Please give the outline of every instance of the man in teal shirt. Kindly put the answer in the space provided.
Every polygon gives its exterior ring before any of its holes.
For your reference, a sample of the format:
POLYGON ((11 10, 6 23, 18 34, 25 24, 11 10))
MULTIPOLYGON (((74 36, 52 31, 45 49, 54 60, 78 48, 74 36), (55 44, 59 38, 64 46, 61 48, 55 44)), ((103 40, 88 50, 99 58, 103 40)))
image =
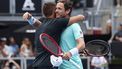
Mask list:
MULTIPOLYGON (((77 48, 78 45, 77 40, 82 39, 83 39, 83 34, 81 30, 79 25, 76 23, 72 25, 67 28, 63 33, 61 37, 61 41, 60 45, 63 51, 64 52, 68 52, 72 49, 77 48)), ((75 54, 70 57, 68 58, 70 59, 74 61, 74 62, 80 66, 80 69, 83 69, 83 67, 80 56, 79 54, 75 54)), ((63 60, 63 62, 59 68, 62 69, 75 69, 77 68, 68 61, 67 60, 63 60)))
MULTIPOLYGON (((80 66, 80 69, 83 69, 83 67, 81 59, 79 53, 78 53, 81 48, 82 50, 85 46, 83 35, 83 33, 79 25, 80 24, 74 23, 76 24, 73 24, 68 27, 67 26, 67 30, 66 28, 65 30, 61 36, 60 47, 61 45, 62 50, 65 54, 63 58, 67 60, 62 60, 64 61, 63 62, 59 67, 59 69, 77 69, 77 67, 72 64, 72 63, 68 61, 67 59, 69 59, 73 60, 76 64, 80 66)), ((59 17, 67 17, 65 18, 69 17, 69 15, 71 12, 71 6, 67 5, 69 4, 67 3, 64 4, 60 2, 58 3, 57 3, 56 7, 56 11, 55 11, 57 19, 59 17)))

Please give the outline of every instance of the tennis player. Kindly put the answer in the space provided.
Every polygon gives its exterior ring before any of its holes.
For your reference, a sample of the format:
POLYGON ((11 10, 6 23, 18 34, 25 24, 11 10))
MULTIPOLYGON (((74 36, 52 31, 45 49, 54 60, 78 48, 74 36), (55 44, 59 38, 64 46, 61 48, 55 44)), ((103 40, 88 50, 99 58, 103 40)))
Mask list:
MULTIPOLYGON (((75 23, 67 27, 64 31, 61 36, 60 47, 61 45, 62 50, 65 54, 64 58, 67 59, 72 59, 76 64, 80 66, 80 69, 83 69, 83 67, 81 59, 79 54, 79 50, 83 49, 84 47, 85 49, 85 44, 83 36, 83 33, 81 29, 79 24, 77 23, 75 23)), ((62 0, 59 0, 59 1, 56 6, 56 17, 59 18, 69 18, 72 10, 72 3, 70 2, 65 2, 63 5, 62 0)), ((67 60, 63 60, 63 62, 59 67, 59 69, 77 69, 77 67, 75 67, 72 63, 67 60)))
POLYGON ((34 61, 33 65, 33 69, 57 69, 53 67, 50 61, 50 55, 52 55, 43 48, 41 43, 40 42, 39 37, 41 33, 45 33, 53 37, 57 42, 58 44, 60 41, 60 36, 64 29, 69 25, 73 24, 73 23, 82 20, 80 19, 84 19, 84 16, 82 15, 75 16, 68 18, 55 18, 55 6, 57 6, 53 3, 48 2, 50 3, 45 3, 43 7, 43 13, 45 16, 45 18, 40 18, 39 20, 35 18, 29 13, 28 12, 24 13, 23 18, 28 21, 30 25, 32 25, 39 28, 36 30, 35 37, 35 46, 37 54, 37 55, 34 61))

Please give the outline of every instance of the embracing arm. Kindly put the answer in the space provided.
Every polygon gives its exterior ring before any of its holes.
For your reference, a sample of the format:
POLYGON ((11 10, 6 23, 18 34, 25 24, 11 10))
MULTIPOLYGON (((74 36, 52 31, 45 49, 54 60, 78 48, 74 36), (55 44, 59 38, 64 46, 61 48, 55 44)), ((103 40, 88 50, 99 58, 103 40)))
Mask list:
POLYGON ((39 27, 42 23, 37 19, 33 17, 30 13, 27 12, 23 14, 23 19, 29 22, 29 24, 34 26, 35 27, 39 27))
POLYGON ((69 24, 70 25, 77 22, 81 21, 85 19, 85 16, 81 15, 76 15, 78 16, 74 16, 70 17, 68 25, 69 24))

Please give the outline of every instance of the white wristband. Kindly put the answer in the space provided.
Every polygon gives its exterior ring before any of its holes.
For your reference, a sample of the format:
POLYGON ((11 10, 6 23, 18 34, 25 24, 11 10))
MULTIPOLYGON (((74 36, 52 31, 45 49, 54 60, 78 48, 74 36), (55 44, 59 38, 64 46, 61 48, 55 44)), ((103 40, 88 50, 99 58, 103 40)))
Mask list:
POLYGON ((73 55, 71 56, 78 54, 79 52, 77 48, 74 48, 70 50, 70 53, 73 55))
POLYGON ((27 20, 31 26, 32 25, 36 22, 37 19, 32 16, 31 17, 31 18, 27 20))

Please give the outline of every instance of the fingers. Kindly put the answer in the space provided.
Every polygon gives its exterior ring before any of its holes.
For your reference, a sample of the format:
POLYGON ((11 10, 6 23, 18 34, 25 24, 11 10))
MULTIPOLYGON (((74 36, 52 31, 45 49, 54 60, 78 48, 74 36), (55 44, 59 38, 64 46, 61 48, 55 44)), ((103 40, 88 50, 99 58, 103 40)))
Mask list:
POLYGON ((23 14, 23 18, 24 20, 28 20, 32 15, 29 13, 27 12, 23 14))
POLYGON ((66 52, 68 53, 64 53, 63 58, 64 59, 68 60, 68 58, 69 60, 71 56, 72 56, 70 52, 66 52))

